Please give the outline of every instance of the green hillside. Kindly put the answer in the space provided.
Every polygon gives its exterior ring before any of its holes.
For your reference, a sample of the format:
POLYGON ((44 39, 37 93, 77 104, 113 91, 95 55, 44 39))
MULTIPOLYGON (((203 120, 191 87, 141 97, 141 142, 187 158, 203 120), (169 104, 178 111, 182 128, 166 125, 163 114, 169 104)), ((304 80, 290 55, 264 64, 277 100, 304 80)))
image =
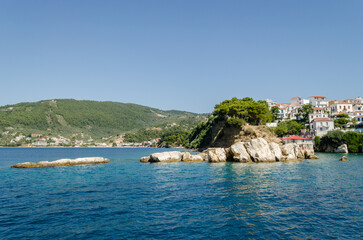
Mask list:
POLYGON ((203 119, 203 115, 180 111, 164 111, 157 109, 134 104, 111 102, 103 102, 67 99, 57 99, 55 100, 47 100, 30 103, 22 103, 0 107, 0 130, 4 130, 11 127, 24 133, 45 133, 55 135, 60 134, 64 136, 71 136, 76 133, 95 138, 130 132, 134 132, 152 127, 166 127, 169 125, 178 126, 185 129, 190 129, 203 119))

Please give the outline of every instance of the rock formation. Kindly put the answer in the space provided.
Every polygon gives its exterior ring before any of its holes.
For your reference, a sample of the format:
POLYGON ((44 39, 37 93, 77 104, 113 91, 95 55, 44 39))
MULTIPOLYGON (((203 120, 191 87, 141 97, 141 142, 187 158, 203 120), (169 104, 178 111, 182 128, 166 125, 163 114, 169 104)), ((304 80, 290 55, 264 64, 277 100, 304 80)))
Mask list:
POLYGON ((233 161, 240 162, 250 162, 252 161, 250 156, 245 147, 244 143, 243 142, 239 142, 234 144, 230 147, 230 152, 232 156, 233 160, 233 161))
POLYGON ((12 166, 10 167, 15 168, 39 168, 44 167, 65 166, 79 165, 90 164, 97 164, 106 163, 110 162, 110 160, 102 157, 87 157, 87 158, 67 159, 61 159, 54 161, 41 161, 36 163, 34 162, 29 162, 19 163, 12 166))
POLYGON ((150 155, 150 159, 149 162, 170 162, 181 161, 182 159, 183 154, 181 152, 177 151, 172 151, 168 152, 154 153, 150 155))
POLYGON ((275 156, 271 151, 269 145, 265 139, 261 138, 256 138, 258 139, 253 139, 245 144, 246 149, 251 158, 254 162, 271 162, 276 160, 275 156))
POLYGON ((205 152, 192 155, 188 152, 168 152, 151 154, 150 157, 144 157, 140 159, 140 162, 161 162, 184 161, 208 161, 212 163, 229 161, 240 162, 266 162, 285 161, 309 159, 317 159, 318 157, 314 155, 314 149, 302 149, 295 143, 289 143, 281 146, 275 142, 268 143, 265 139, 261 138, 253 139, 248 142, 239 142, 235 143, 228 148, 208 148, 205 152))
POLYGON ((341 145, 333 151, 336 153, 348 153, 348 148, 346 144, 343 144, 341 145))
POLYGON ((207 151, 208 161, 211 162, 225 162, 227 159, 226 152, 224 148, 208 148, 207 151))
POLYGON ((342 161, 349 161, 347 157, 345 156, 344 156, 339 160, 342 161))

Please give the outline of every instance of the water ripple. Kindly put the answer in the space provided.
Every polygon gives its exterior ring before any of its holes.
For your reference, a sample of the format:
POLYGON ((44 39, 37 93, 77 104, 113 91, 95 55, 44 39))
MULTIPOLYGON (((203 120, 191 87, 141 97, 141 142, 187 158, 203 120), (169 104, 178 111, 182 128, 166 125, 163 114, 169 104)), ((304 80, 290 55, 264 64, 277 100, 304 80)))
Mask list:
POLYGON ((363 186, 362 169, 363 155, 356 154, 349 155, 350 161, 345 163, 338 162, 339 154, 320 154, 321 160, 270 164, 223 163, 217 164, 200 163, 190 164, 181 163, 165 164, 140 164, 137 158, 151 153, 154 149, 41 149, 0 149, 0 239, 167 239, 355 239, 362 239, 363 207, 363 186), (41 169, 10 169, 10 165, 24 160, 46 160, 48 155, 54 158, 92 156, 92 154, 111 158, 111 163, 103 165, 66 167, 41 169))

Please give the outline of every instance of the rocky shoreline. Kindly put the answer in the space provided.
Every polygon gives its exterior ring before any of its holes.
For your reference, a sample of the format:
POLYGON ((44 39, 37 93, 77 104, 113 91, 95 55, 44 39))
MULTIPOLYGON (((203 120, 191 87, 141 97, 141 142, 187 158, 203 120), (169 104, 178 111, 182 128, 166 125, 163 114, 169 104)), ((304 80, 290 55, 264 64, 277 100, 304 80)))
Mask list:
POLYGON ((54 161, 41 161, 36 163, 34 162, 29 162, 19 163, 12 166, 10 167, 15 168, 41 168, 45 167, 66 166, 80 165, 91 164, 96 164, 109 163, 110 161, 109 159, 101 157, 89 157, 85 158, 67 159, 61 159, 54 161))
POLYGON ((174 162, 181 161, 194 162, 207 161, 212 163, 219 162, 242 162, 246 163, 251 162, 268 162, 291 161, 310 159, 317 159, 318 157, 314 155, 314 149, 302 149, 295 143, 291 143, 280 145, 274 142, 268 142, 262 138, 256 138, 258 139, 253 139, 248 142, 239 142, 235 143, 228 148, 209 148, 202 152, 192 155, 188 152, 182 152, 176 151, 168 152, 154 153, 149 156, 140 158, 140 162, 148 162, 152 163, 161 162, 174 162))

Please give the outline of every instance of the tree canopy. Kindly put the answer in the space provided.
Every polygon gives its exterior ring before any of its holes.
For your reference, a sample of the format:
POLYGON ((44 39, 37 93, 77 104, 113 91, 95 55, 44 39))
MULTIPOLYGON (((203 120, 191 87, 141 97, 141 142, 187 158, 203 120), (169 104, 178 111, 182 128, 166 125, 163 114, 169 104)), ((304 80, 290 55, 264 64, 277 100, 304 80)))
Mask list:
POLYGON ((241 99, 235 97, 229 100, 226 100, 216 105, 214 110, 212 113, 213 116, 217 116, 219 118, 224 118, 229 124, 237 126, 242 126, 246 123, 254 125, 264 124, 272 120, 273 116, 268 107, 267 103, 264 101, 254 101, 252 98, 248 97, 241 99))

